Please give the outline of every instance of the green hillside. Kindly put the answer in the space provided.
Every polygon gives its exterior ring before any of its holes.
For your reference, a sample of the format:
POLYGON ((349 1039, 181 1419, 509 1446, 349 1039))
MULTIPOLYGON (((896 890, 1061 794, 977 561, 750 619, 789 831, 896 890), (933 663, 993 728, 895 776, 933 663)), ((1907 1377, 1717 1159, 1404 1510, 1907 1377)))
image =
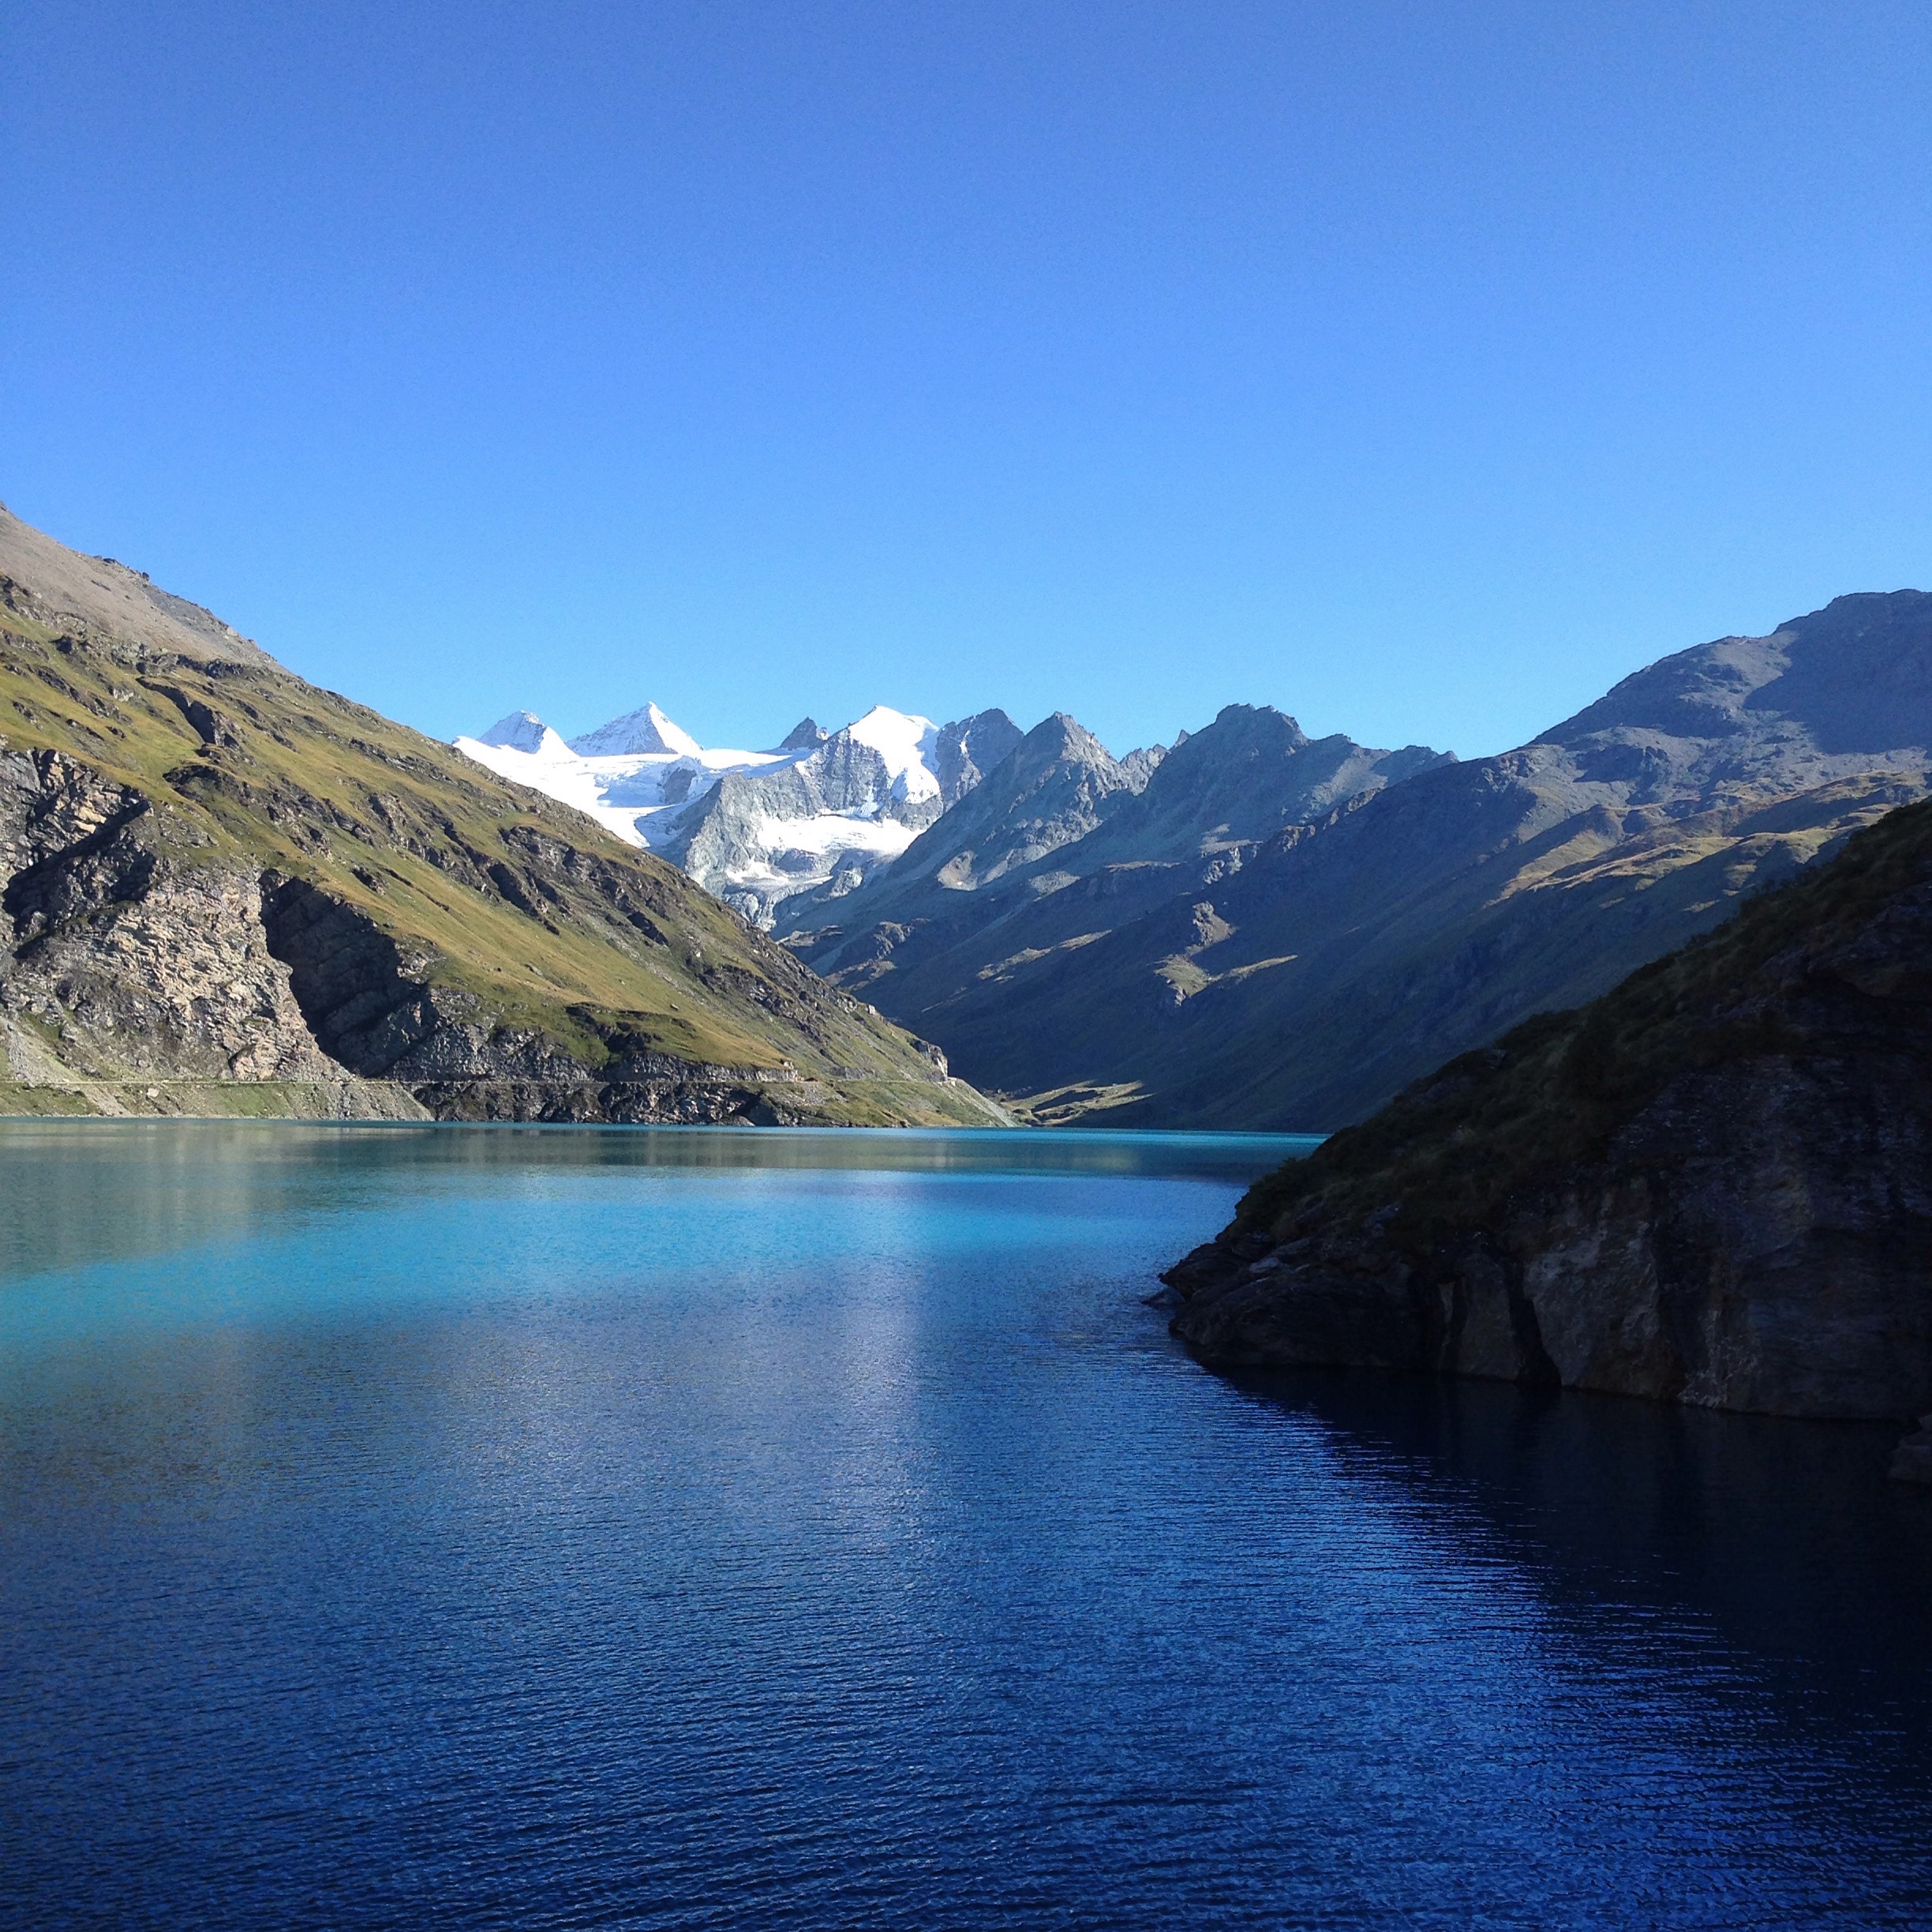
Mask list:
MULTIPOLYGON (((943 1071, 935 1054, 812 974, 668 865, 615 841, 582 815, 496 777, 447 747, 292 675, 259 651, 157 650, 119 612, 78 608, 69 584, 52 594, 0 575, 0 745, 12 788, 0 806, 0 858, 14 947, 3 979, 18 1061, 37 1046, 81 1080, 205 1076, 207 1066, 167 1063, 166 1040, 194 1032, 188 1021, 150 1025, 146 1061, 124 1026, 89 1024, 80 984, 120 970, 137 908, 156 906, 156 881, 260 880, 268 953, 288 954, 276 909, 298 903, 308 928, 325 914, 336 960, 364 960, 382 983, 338 984, 294 961, 294 992, 317 1040, 350 1074, 438 1087, 426 1103, 439 1111, 497 1111, 490 1083, 576 1086, 609 1079, 768 1091, 777 1115, 855 1122, 988 1121, 998 1114, 943 1071), (439 1019, 447 1039, 432 1053, 422 1037, 384 1065, 399 1032, 365 1023, 390 995, 439 1019), (436 1078, 459 1022, 470 1093, 460 1106, 436 1078)), ((58 548, 8 518, 20 541, 58 548)), ((515 1110, 541 1112, 539 1095, 522 1091, 515 1110)))

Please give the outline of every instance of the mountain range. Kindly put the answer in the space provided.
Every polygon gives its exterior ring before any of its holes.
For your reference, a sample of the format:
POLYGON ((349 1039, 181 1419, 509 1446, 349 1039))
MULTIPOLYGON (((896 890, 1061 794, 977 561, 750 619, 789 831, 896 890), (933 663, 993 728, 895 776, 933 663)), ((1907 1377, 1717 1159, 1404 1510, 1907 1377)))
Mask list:
MULTIPOLYGON (((942 1046, 964 1075, 1040 1121, 1323 1129, 1359 1118, 1428 1068, 1544 1009, 1577 1004, 1716 923, 1737 898, 1812 861, 1885 811, 1924 795, 1932 761, 1932 597, 1911 590, 1847 596, 1760 637, 1730 636, 1664 658, 1520 748, 1466 762, 1421 746, 1378 751, 1340 735, 1312 740, 1279 710, 1232 704, 1191 736, 1118 760, 1070 716, 1055 714, 1021 737, 999 711, 946 729, 977 734, 972 772, 943 790, 932 769, 884 841, 825 863, 820 788, 732 810, 731 787, 757 796, 766 772, 810 765, 813 751, 756 754, 773 764, 728 775, 662 848, 715 882, 728 871, 713 855, 756 848, 767 864, 754 915, 818 972, 942 1046)), ((878 840, 877 792, 860 797, 851 822, 878 840)))
POLYGON ((1234 703, 1174 743, 1117 757, 1064 713, 1024 732, 997 709, 945 724, 882 706, 831 732, 807 720, 768 751, 710 751, 649 704, 570 743, 526 713, 451 749, 305 683, 210 614, 110 560, 80 556, 0 511, 0 1020, 14 1084, 92 1106, 180 1107, 197 1082, 233 1106, 243 1084, 309 1108, 526 1118, 998 1120, 999 1106, 1039 1122, 1324 1130, 1361 1118, 1420 1074, 1545 1010, 1584 1002, 1932 786, 1932 597, 1912 590, 1844 596, 1763 636, 1724 638, 1662 659, 1520 748, 1481 759, 1309 735, 1281 710, 1234 703))
POLYGON ((942 1056, 822 980, 668 863, 611 837, 591 819, 287 670, 221 621, 120 564, 71 552, 0 510, 0 1111, 243 1112, 575 1121, 821 1121, 836 1123, 989 1124, 1005 1117, 947 1072, 942 1056))
POLYGON ((706 749, 650 702, 569 743, 530 712, 514 712, 477 736, 458 738, 455 748, 502 776, 582 810, 620 839, 661 854, 754 923, 769 928, 784 901, 818 886, 848 891, 895 856, 1013 749, 1021 733, 1004 713, 994 710, 945 726, 882 706, 834 732, 805 717, 776 749, 761 751, 706 749))
POLYGON ((1103 1118, 1110 1124, 1327 1129, 1361 1118, 1426 1069, 1543 1009, 1574 1005, 1717 923, 1739 897, 1808 863, 1887 811, 1925 795, 1932 759, 1932 596, 1907 591, 1844 597, 1762 637, 1729 637, 1665 657, 1518 750, 1461 763, 1419 749, 1376 754, 1342 738, 1311 741, 1278 712, 1231 706, 1134 783, 1071 721, 1052 721, 861 890, 835 904, 806 897, 780 935, 820 972, 943 1046, 967 1076, 1047 1119, 1103 1118))

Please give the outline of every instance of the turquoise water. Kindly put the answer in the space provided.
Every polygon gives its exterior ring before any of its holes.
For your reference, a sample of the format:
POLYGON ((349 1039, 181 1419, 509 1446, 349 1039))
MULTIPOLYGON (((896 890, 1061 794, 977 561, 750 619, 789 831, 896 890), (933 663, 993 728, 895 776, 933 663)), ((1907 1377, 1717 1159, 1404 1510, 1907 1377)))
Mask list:
POLYGON ((1889 1432, 1342 1375, 1230 1382, 1192 1364, 1145 1301, 1156 1267, 1220 1225, 1243 1182, 1290 1148, 1241 1137, 373 1129, 85 1123, 0 1125, 0 1923, 24 1926, 1919 1926, 1932 1923, 1932 1500, 1882 1481, 1889 1432))

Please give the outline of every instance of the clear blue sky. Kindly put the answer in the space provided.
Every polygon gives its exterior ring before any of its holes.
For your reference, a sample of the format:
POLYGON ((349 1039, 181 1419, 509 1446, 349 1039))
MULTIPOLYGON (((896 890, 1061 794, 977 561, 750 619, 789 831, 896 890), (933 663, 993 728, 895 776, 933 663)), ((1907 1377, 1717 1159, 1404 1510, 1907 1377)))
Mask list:
POLYGON ((709 0, 709 4, 212 5, 10 0, 0 31, 7 105, 0 128, 0 500, 70 544, 115 555, 215 608, 302 672, 444 736, 527 705, 571 732, 651 697, 709 743, 771 743, 805 710, 836 723, 879 700, 943 718, 999 703, 1025 724, 1067 708, 1119 750, 1200 724, 1230 699, 1277 703, 1313 729, 1481 752, 1524 739, 1649 658, 1724 631, 1763 630, 1843 590, 1932 586, 1932 7, 1910 4, 1190 0, 709 0))

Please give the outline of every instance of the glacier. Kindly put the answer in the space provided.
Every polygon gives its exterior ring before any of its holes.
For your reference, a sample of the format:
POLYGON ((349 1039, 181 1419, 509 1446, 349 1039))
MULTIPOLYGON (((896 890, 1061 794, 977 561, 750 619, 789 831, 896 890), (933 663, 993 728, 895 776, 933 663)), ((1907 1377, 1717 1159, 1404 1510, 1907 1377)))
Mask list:
POLYGON ((665 856, 755 924, 770 928, 784 899, 820 887, 837 893, 852 889, 895 856, 1020 741, 1020 730, 1002 711, 989 711, 941 727, 926 717, 878 705, 848 726, 828 733, 807 717, 774 750, 707 749, 651 702, 569 742, 531 712, 515 711, 478 736, 457 737, 455 747, 496 773, 583 811, 621 840, 665 856))

